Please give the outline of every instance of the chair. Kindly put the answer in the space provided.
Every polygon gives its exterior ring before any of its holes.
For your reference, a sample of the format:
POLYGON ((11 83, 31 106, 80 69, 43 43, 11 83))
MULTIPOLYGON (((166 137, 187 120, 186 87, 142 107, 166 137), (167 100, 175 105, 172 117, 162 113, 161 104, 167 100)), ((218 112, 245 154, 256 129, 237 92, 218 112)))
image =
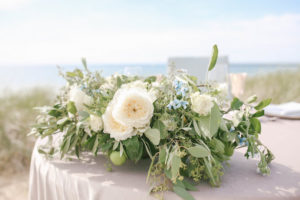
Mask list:
MULTIPOLYGON (((208 69, 208 65, 210 60, 210 57, 170 57, 168 60, 168 73, 170 74, 175 72, 176 70, 181 69, 186 69, 188 74, 195 76, 198 78, 198 83, 204 82, 206 78, 206 74, 208 69)), ((209 72, 208 76, 208 80, 213 81, 215 81, 220 83, 224 83, 224 82, 228 83, 229 78, 228 73, 229 75, 229 64, 228 57, 226 56, 222 56, 218 58, 215 68, 211 71, 209 72)))

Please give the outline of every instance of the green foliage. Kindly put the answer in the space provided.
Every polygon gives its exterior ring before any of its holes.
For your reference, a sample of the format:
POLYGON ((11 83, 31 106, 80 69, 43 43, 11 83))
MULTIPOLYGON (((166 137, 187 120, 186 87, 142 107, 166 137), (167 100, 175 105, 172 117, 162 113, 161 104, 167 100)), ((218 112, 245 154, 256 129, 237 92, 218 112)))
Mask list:
POLYGON ((262 101, 261 101, 258 105, 254 107, 256 110, 261 110, 267 106, 271 103, 272 99, 266 99, 262 101))
POLYGON ((158 145, 160 141, 160 131, 157 129, 151 128, 153 129, 149 129, 145 132, 145 136, 155 145, 158 145))
POLYGON ((197 145, 193 147, 191 147, 187 149, 189 153, 193 156, 197 158, 202 158, 206 157, 210 155, 210 153, 206 148, 201 145, 197 145))
POLYGON ((212 56, 211 57, 211 61, 210 59, 208 70, 211 71, 215 66, 217 61, 218 55, 218 50, 217 45, 214 45, 213 48, 212 56))
POLYGON ((174 185, 173 187, 173 191, 179 196, 183 198, 185 200, 194 200, 193 196, 189 193, 187 191, 184 187, 179 187, 181 186, 174 185))
POLYGON ((135 162, 139 161, 141 158, 143 154, 143 143, 139 140, 138 136, 133 136, 133 137, 128 139, 124 141, 123 142, 125 149, 127 155, 129 159, 135 162))
POLYGON ((234 110, 239 110, 240 108, 243 104, 244 103, 237 98, 235 96, 233 100, 231 103, 231 109, 234 110))

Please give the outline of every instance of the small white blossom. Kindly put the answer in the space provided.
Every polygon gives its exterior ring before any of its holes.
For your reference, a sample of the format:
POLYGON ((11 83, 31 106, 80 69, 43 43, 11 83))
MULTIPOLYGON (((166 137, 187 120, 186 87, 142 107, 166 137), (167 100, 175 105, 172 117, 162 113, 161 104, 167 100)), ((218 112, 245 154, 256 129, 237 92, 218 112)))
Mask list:
POLYGON ((103 122, 101 117, 94 115, 90 115, 89 122, 89 124, 92 130, 96 132, 102 130, 103 128, 103 122))
POLYGON ((195 112, 201 115, 203 115, 205 116, 209 114, 214 104, 213 103, 213 98, 210 96, 206 94, 202 94, 201 96, 200 92, 196 92, 191 95, 191 109, 195 112))
POLYGON ((69 95, 69 100, 74 102, 75 105, 77 110, 80 111, 85 110, 85 106, 83 105, 90 105, 92 102, 92 98, 84 93, 84 92, 80 90, 80 89, 77 85, 73 85, 75 86, 72 86, 69 95))

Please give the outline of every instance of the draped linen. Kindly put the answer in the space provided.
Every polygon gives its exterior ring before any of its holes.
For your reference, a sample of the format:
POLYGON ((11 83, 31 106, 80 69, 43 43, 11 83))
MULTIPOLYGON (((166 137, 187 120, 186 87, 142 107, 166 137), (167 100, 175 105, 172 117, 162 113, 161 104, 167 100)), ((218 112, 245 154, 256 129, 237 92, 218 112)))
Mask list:
MULTIPOLYGON (((113 171, 109 173, 106 169, 107 160, 102 154, 95 157, 87 153, 82 155, 81 159, 65 160, 56 159, 48 160, 43 155, 38 153, 37 148, 46 141, 38 140, 33 151, 30 172, 30 181, 29 200, 36 200, 134 200, 155 199, 153 195, 149 195, 150 186, 146 182, 147 171, 150 163, 150 160, 142 160, 137 164, 128 161, 124 166, 117 167, 113 166, 113 171)), ((217 188, 213 188, 206 183, 202 183, 197 186, 200 191, 190 192, 197 200, 228 199, 300 199, 300 157, 298 153, 300 144, 300 121, 279 120, 275 121, 269 121, 264 118, 262 125, 262 132, 261 139, 271 150, 275 154, 276 158, 270 166, 272 175, 264 177, 256 173, 257 158, 248 160, 243 157, 244 150, 237 150, 230 161, 230 167, 224 165, 224 173, 221 186, 217 188)), ((180 199, 180 197, 171 192, 165 192, 165 199, 180 199)))

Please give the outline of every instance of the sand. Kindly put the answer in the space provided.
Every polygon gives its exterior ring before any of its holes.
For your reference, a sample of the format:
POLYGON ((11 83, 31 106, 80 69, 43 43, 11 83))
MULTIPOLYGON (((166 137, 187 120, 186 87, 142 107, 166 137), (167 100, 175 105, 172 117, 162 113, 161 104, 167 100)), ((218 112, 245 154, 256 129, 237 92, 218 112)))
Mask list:
POLYGON ((24 200, 28 199, 28 174, 26 173, 17 173, 19 174, 7 175, 5 176, 1 175, 0 180, 0 200, 24 200))

